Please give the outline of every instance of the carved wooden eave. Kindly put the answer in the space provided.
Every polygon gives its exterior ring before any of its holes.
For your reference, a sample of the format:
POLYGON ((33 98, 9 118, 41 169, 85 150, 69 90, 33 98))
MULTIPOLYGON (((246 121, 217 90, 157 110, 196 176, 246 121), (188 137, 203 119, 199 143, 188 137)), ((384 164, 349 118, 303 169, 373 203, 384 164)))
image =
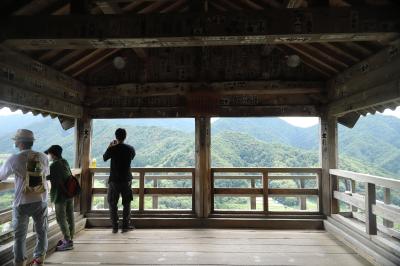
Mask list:
MULTIPOLYGON (((360 115, 365 115, 368 113, 382 112, 388 108, 395 109, 400 103, 400 39, 392 42, 389 46, 378 53, 355 65, 337 76, 328 82, 330 96, 329 113, 334 116, 341 117, 347 116, 350 126, 355 124, 355 114, 360 115)), ((342 122, 346 123, 346 119, 342 118, 342 122)))
POLYGON ((82 117, 83 113, 82 103, 84 98, 85 86, 80 82, 64 74, 26 56, 11 50, 4 46, 0 46, 0 104, 7 105, 24 110, 30 110, 35 114, 41 113, 46 116, 50 114, 52 117, 59 116, 70 118, 78 118, 82 117))

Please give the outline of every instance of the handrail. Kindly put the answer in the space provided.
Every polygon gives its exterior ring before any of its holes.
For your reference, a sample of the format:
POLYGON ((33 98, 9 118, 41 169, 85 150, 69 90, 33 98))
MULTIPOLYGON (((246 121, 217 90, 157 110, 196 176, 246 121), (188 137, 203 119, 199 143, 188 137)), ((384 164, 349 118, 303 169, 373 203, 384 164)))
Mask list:
POLYGON ((14 182, 6 181, 4 182, 0 182, 0 192, 2 192, 12 189, 14 189, 14 182))
POLYGON ((214 167, 210 169, 215 173, 222 172, 231 172, 238 173, 242 172, 247 173, 260 173, 264 172, 275 173, 316 173, 318 174, 322 172, 322 168, 318 168, 296 167, 291 168, 283 167, 236 167, 238 168, 232 167, 214 167))
POLYGON ((391 202, 390 195, 391 189, 400 189, 400 181, 392 178, 388 178, 366 174, 359 173, 337 169, 330 169, 330 174, 333 186, 332 213, 340 213, 340 209, 337 200, 347 203, 351 206, 351 217, 366 223, 366 233, 369 235, 376 235, 378 230, 397 238, 399 238, 400 236, 399 232, 393 229, 394 223, 400 223, 400 207, 392 205, 391 202), (384 202, 376 200, 376 186, 384 187, 384 202), (361 195, 355 192, 356 182, 365 183, 365 195, 361 195), (338 188, 338 178, 344 178, 346 181, 346 192, 340 192, 338 188), (379 216, 383 218, 383 226, 377 224, 376 216, 379 216), (360 215, 359 210, 363 210, 364 214, 360 215), (351 184, 349 187, 347 180, 351 180, 351 184))
POLYGON ((71 169, 71 171, 72 175, 76 176, 74 175, 80 175, 82 173, 82 169, 78 168, 75 168, 71 169))
POLYGON ((359 182, 372 183, 376 185, 393 189, 400 189, 400 180, 397 180, 392 178, 388 178, 377 176, 366 174, 358 173, 350 171, 337 169, 330 169, 329 173, 332 175, 341 176, 339 177, 349 178, 359 182))
MULTIPOLYGON (((181 172, 194 172, 196 168, 192 167, 177 167, 179 168, 169 167, 131 167, 131 172, 139 173, 144 172, 152 173, 169 172, 176 172, 174 173, 181 172)), ((107 167, 98 167, 94 168, 90 168, 91 173, 102 173, 109 172, 111 168, 107 167)))
MULTIPOLYGON (((0 224, 3 224, 11 221, 11 207, 6 209, 0 210, 0 224)), ((3 192, 8 191, 15 188, 15 184, 13 180, 11 181, 6 181, 0 182, 0 192, 3 192)), ((72 174, 75 176, 80 175, 81 173, 81 169, 71 169, 72 174)))

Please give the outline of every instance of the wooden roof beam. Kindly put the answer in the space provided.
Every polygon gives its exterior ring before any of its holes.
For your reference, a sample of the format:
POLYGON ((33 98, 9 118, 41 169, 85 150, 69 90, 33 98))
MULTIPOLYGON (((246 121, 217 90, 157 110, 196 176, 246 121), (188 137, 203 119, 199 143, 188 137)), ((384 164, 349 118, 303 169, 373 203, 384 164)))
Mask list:
POLYGON ((89 111, 89 116, 95 119, 96 118, 162 118, 193 117, 201 115, 227 117, 246 117, 285 116, 303 116, 310 117, 320 116, 320 111, 315 105, 267 105, 265 106, 239 106, 232 108, 232 106, 224 106, 217 108, 219 110, 202 112, 189 110, 184 106, 156 107, 122 107, 117 109, 110 107, 105 107, 91 108, 89 111))
POLYGON ((332 115, 339 116, 352 112, 375 107, 376 106, 391 106, 392 103, 400 101, 400 74, 398 70, 400 67, 400 39, 391 43, 391 45, 365 60, 351 67, 338 75, 329 81, 329 97, 331 101, 329 105, 329 111, 332 115))
POLYGON ((87 95, 94 100, 97 96, 102 97, 109 97, 117 95, 121 97, 134 96, 149 96, 172 95, 184 95, 190 93, 201 91, 209 93, 215 93, 221 95, 273 95, 320 94, 325 86, 325 83, 321 82, 297 81, 244 81, 214 82, 207 83, 199 82, 175 82, 153 83, 133 83, 108 86, 89 86, 87 95))
POLYGON ((240 13, 223 12, 219 14, 163 14, 116 16, 97 16, 93 15, 79 16, 54 16, 26 17, 18 16, 2 18, 0 25, 0 31, 6 44, 21 49, 58 49, 103 48, 170 47, 255 44, 282 43, 335 42, 382 40, 395 38, 398 34, 398 28, 400 24, 399 10, 392 8, 359 9, 347 8, 334 9, 330 8, 290 9, 263 10, 262 12, 240 13))
MULTIPOLYGON (((125 11, 122 9, 121 9, 117 3, 102 1, 98 1, 97 3, 100 8, 104 14, 121 14, 125 11)), ((147 58, 147 54, 145 50, 137 47, 138 48, 133 48, 133 50, 135 53, 140 59, 144 60, 147 58)), ((145 10, 140 11, 143 13, 149 12, 149 10, 147 8, 147 11, 145 10)), ((148 6, 148 8, 149 8, 155 4, 148 6)), ((157 4, 157 8, 159 7, 157 4)))

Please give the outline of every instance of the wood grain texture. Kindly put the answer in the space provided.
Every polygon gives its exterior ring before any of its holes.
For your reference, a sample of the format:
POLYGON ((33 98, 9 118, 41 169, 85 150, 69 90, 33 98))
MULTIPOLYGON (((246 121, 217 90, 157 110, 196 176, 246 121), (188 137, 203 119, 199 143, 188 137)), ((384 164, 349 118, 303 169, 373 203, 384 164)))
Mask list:
POLYGON ((66 262, 76 265, 90 264, 115 265, 244 265, 336 265, 369 265, 367 262, 326 232, 313 230, 307 231, 250 230, 204 229, 177 229, 165 230, 161 229, 137 230, 124 234, 113 234, 108 230, 99 230, 86 230, 75 239, 75 249, 72 251, 55 253, 48 258, 46 265, 54 265, 66 262))

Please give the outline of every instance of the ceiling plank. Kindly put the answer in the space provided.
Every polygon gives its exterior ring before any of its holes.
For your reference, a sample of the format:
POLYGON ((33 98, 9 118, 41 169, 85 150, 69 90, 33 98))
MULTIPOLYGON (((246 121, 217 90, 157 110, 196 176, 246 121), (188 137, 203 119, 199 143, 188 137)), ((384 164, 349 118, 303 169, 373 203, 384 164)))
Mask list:
POLYGON ((302 10, 286 9, 265 10, 261 12, 239 13, 223 12, 219 14, 163 14, 115 16, 69 16, 11 17, 3 18, 0 28, 7 45, 23 49, 65 49, 88 48, 122 48, 145 47, 170 47, 253 44, 278 43, 298 43, 317 42, 385 40, 394 38, 399 35, 396 29, 400 24, 399 10, 393 8, 357 9, 312 8, 302 10), (355 15, 358 19, 357 23, 353 22, 355 15), (219 20, 213 19, 217 15, 219 20), (127 23, 132 26, 126 28, 127 23), (66 29, 60 32, 59 28, 66 29))

